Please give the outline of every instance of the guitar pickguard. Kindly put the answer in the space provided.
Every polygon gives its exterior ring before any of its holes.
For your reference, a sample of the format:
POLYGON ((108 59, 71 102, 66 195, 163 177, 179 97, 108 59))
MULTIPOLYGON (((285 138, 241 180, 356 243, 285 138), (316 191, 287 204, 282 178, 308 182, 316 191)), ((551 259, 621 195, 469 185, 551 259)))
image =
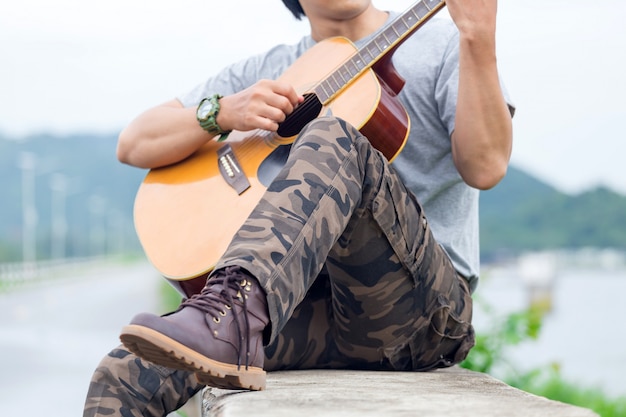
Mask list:
POLYGON ((257 173, 259 182, 267 189, 278 173, 285 165, 291 149, 291 143, 286 145, 280 145, 267 156, 259 166, 257 173))

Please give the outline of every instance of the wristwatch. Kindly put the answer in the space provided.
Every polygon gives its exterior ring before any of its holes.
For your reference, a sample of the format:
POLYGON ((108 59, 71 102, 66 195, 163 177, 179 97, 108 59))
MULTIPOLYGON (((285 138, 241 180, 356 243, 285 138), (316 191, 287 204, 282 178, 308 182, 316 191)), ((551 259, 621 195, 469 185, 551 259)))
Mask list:
POLYGON ((219 139, 221 141, 226 139, 226 137, 230 131, 226 131, 220 128, 220 127, 217 123, 216 119, 220 110, 219 100, 223 97, 217 93, 213 95, 202 99, 197 107, 196 116, 201 127, 210 134, 214 136, 221 135, 219 139))

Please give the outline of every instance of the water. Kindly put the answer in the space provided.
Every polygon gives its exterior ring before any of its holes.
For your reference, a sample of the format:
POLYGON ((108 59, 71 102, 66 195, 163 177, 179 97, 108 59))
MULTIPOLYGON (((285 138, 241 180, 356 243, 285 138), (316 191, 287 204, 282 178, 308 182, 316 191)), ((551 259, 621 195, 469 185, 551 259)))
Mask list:
MULTIPOLYGON (((559 364, 563 376, 568 381, 585 388, 602 388, 609 396, 626 396, 626 326, 623 321, 626 316, 626 269, 594 269, 582 268, 557 271, 552 300, 552 309, 544 319, 539 340, 526 342, 510 350, 510 358, 516 367, 527 370, 555 363, 559 364)), ((493 307, 502 315, 514 311, 520 311, 528 305, 528 292, 515 269, 492 269, 479 286, 477 296, 493 307)), ((475 326, 477 332, 488 331, 489 316, 476 307, 475 326)))

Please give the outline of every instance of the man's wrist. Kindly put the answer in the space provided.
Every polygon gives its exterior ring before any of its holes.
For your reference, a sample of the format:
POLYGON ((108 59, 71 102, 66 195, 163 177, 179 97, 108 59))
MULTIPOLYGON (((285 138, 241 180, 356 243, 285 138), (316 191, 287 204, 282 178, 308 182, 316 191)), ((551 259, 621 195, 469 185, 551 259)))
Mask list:
POLYGON ((221 135, 218 141, 222 141, 226 139, 230 131, 222 129, 217 122, 217 118, 221 108, 219 100, 223 97, 218 94, 213 94, 213 95, 202 99, 198 105, 196 112, 196 117, 201 127, 207 132, 213 136, 221 135))

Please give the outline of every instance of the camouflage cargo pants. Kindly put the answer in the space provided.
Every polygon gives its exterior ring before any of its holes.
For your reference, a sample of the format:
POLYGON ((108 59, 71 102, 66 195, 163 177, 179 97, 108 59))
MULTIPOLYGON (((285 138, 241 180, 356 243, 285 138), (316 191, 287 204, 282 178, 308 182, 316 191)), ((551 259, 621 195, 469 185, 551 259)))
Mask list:
MULTIPOLYGON (((356 129, 335 118, 321 118, 309 124, 294 144, 288 161, 259 204, 234 238, 217 268, 228 265, 240 265, 257 277, 267 294, 271 325, 267 340, 265 369, 348 368, 354 369, 418 371, 454 365, 464 359, 474 343, 474 333, 471 325, 472 303, 467 283, 457 273, 443 250, 434 239, 421 207, 387 162, 356 129)), ((201 388, 190 373, 166 369, 145 362, 119 347, 106 356, 94 374, 85 404, 85 416, 163 416, 179 407, 201 388)))

